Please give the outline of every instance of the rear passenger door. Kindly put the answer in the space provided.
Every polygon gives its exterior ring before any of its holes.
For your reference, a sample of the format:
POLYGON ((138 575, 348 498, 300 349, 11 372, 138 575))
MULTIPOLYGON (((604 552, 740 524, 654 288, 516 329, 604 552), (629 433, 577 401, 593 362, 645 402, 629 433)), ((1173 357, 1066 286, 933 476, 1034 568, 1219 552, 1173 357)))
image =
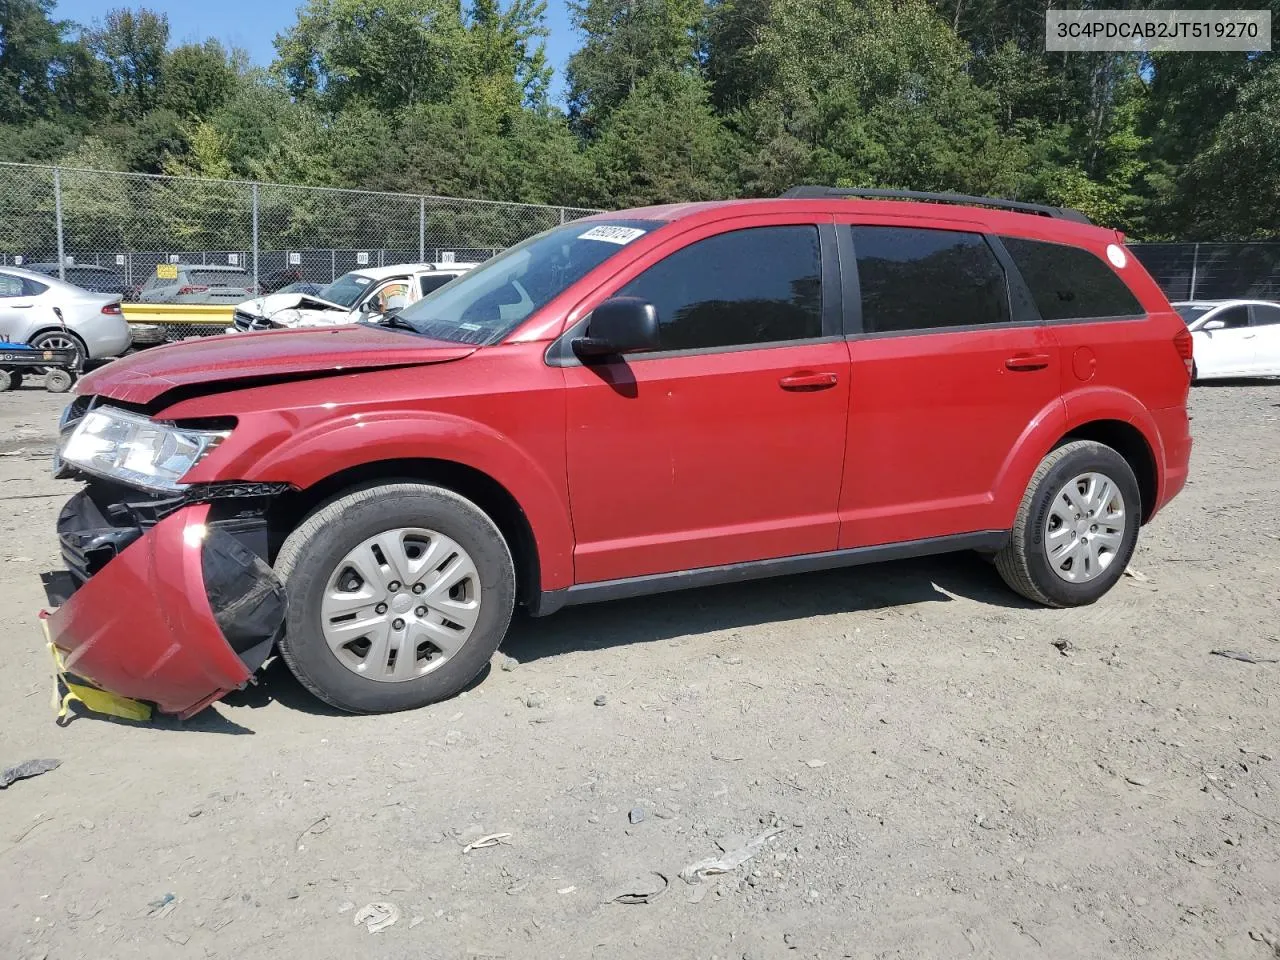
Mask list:
POLYGON ((1250 326, 1255 335, 1253 341, 1253 355, 1250 372, 1256 375, 1280 375, 1280 306, 1272 304, 1253 304, 1250 308, 1251 317, 1250 326))
POLYGON ((848 440, 841 504, 840 548, 908 541, 1008 527, 1007 504, 996 503, 993 494, 1004 465, 1023 433, 1039 418, 1053 414, 1060 389, 1059 354, 1002 249, 976 230, 926 228, 885 223, 844 224, 840 229, 851 364, 848 440))

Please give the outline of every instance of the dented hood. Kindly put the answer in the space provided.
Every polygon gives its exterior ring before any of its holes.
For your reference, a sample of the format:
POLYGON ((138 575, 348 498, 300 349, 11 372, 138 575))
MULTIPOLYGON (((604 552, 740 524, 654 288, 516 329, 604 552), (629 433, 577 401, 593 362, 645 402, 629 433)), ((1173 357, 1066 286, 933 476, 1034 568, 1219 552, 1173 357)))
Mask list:
POLYGON ((475 346, 442 341, 366 326, 323 329, 285 330, 186 341, 143 351, 113 362, 85 376, 78 385, 78 393, 104 396, 128 403, 147 404, 174 388, 245 381, 261 383, 310 375, 328 375, 391 367, 439 363, 463 358, 477 350, 475 346))

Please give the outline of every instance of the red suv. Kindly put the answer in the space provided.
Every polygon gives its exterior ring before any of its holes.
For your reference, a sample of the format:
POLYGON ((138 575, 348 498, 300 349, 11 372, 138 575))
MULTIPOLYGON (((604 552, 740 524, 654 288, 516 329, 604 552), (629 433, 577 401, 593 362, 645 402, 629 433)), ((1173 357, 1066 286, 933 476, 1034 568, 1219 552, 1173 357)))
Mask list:
POLYGON ((824 188, 797 188, 781 199, 688 204, 622 211, 564 225, 522 242, 379 325, 252 334, 171 345, 126 358, 85 377, 65 416, 55 470, 87 481, 57 522, 69 576, 46 578, 56 603, 49 630, 71 673, 185 716, 245 683, 275 648, 315 695, 344 710, 376 712, 418 707, 457 693, 489 662, 518 604, 537 617, 571 604, 963 549, 987 554, 1013 590, 1044 605, 1093 603, 1121 577, 1142 526, 1184 486, 1191 448, 1186 407, 1192 355, 1185 325, 1115 231, 1093 226, 1072 210, 948 195, 894 194, 871 200, 824 188))

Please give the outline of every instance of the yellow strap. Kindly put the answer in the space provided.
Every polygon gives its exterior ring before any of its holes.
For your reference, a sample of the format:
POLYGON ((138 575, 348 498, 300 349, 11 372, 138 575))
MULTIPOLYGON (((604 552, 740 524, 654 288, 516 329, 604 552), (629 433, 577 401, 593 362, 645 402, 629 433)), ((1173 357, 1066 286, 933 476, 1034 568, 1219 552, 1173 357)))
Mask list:
POLYGON ((41 622, 55 666, 54 688, 52 705, 59 721, 66 719, 71 701, 80 701, 88 711, 133 721, 148 722, 152 717, 152 707, 146 703, 107 692, 84 684, 71 681, 68 677, 61 653, 49 638, 47 622, 42 618, 41 622), (68 690, 64 696, 61 691, 60 684, 68 690))

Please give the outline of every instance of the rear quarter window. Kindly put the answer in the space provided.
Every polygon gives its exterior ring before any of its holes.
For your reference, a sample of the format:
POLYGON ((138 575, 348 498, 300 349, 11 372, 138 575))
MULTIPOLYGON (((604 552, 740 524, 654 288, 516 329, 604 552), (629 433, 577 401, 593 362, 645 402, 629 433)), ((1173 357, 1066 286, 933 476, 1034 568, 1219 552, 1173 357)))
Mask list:
POLYGON ((1026 283, 1043 319, 1049 321, 1084 319, 1136 317, 1146 314, 1142 306, 1120 277, 1099 257, 1085 249, 1068 245, 1010 237, 1000 237, 1002 242, 1026 283))

